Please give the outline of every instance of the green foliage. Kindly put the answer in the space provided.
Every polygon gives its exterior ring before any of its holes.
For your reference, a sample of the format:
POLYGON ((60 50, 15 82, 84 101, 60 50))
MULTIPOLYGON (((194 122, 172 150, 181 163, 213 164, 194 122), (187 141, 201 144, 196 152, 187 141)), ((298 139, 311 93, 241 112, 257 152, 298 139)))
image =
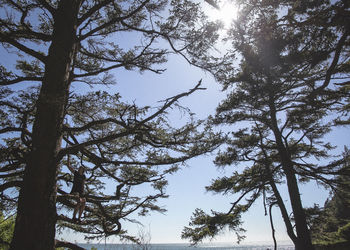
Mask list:
POLYGON ((345 146, 341 170, 343 174, 338 176, 337 181, 336 188, 331 199, 327 200, 323 208, 321 209, 317 207, 312 212, 309 208, 309 214, 314 215, 310 217, 310 224, 313 240, 317 244, 324 245, 335 244, 341 242, 350 241, 350 214, 349 210, 350 204, 350 176, 348 172, 349 164, 349 150, 345 146))
POLYGON ((11 216, 5 219, 4 215, 1 212, 0 215, 0 248, 4 250, 9 249, 9 247, 13 234, 15 223, 15 217, 13 216, 11 216))
POLYGON ((192 242, 195 244, 205 238, 209 238, 213 239, 221 230, 227 226, 231 230, 236 231, 237 240, 237 244, 246 237, 240 234, 246 231, 240 227, 242 223, 240 216, 241 212, 248 208, 245 206, 237 206, 234 211, 225 214, 221 213, 212 212, 212 215, 207 215, 204 211, 200 209, 196 209, 191 218, 190 227, 185 227, 182 233, 181 237, 184 239, 191 238, 192 242))
POLYGON ((339 228, 337 234, 338 232, 338 235, 347 241, 350 241, 350 222, 345 225, 339 228))

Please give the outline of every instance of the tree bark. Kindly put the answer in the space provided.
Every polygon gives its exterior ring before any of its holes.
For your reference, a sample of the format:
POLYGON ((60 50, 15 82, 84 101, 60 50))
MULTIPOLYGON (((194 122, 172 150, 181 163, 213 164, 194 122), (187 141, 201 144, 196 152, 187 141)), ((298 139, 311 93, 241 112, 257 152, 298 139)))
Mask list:
POLYGON ((298 240, 293 230, 293 229, 287 210, 285 206, 282 198, 274 181, 272 177, 272 174, 270 169, 269 166, 266 166, 266 168, 268 172, 270 180, 270 185, 276 199, 276 204, 277 204, 279 208, 286 227, 288 235, 295 245, 297 245, 298 240))
POLYGON ((69 91, 70 83, 70 75, 72 63, 76 46, 76 23, 81 0, 61 0, 57 8, 54 13, 53 39, 45 62, 45 73, 41 88, 37 102, 37 109, 33 129, 32 149, 28 156, 24 175, 22 188, 20 189, 15 230, 10 249, 15 250, 31 249, 40 250, 54 249, 55 241, 56 207, 56 184, 58 164, 60 160, 57 156, 60 149, 62 137, 62 128, 69 91))
POLYGON ((299 189, 295 172, 294 167, 292 163, 290 154, 288 153, 287 149, 284 144, 282 139, 282 135, 278 127, 275 104, 272 96, 270 96, 269 104, 271 120, 271 128, 273 131, 277 146, 283 170, 286 176, 288 191, 293 212, 295 223, 297 238, 296 250, 314 250, 311 239, 309 230, 308 230, 305 213, 301 201, 299 189))
MULTIPOLYGON (((271 211, 273 205, 277 204, 279 208, 286 227, 288 235, 295 245, 297 245, 297 236, 295 235, 291 221, 281 195, 276 185, 271 168, 270 169, 270 164, 268 160, 269 157, 263 146, 261 146, 261 149, 265 158, 264 162, 265 170, 266 170, 269 181, 269 185, 270 185, 274 194, 276 201, 271 205, 270 206, 270 211, 271 223, 272 231, 274 231, 273 226, 272 220, 271 211)), ((264 145, 262 138, 263 138, 263 134, 261 132, 259 128, 259 126, 257 126, 259 133, 261 145, 264 145)))
POLYGON ((271 204, 270 203, 269 210, 270 224, 271 226, 272 236, 274 244, 274 250, 277 250, 277 241, 275 235, 275 230, 273 222, 272 211, 273 206, 277 203, 276 202, 271 204))

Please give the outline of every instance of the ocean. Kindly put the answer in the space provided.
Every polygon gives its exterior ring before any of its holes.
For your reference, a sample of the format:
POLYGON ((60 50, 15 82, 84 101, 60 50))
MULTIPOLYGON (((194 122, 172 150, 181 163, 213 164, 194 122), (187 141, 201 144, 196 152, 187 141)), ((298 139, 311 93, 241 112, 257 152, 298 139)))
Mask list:
MULTIPOLYGON (((144 246, 140 246, 129 244, 80 244, 78 245, 88 250, 273 250, 275 246, 266 244, 253 245, 243 245, 221 244, 205 244, 194 247, 189 246, 189 244, 151 244, 144 246)), ((294 245, 280 245, 277 250, 294 250, 294 245)))

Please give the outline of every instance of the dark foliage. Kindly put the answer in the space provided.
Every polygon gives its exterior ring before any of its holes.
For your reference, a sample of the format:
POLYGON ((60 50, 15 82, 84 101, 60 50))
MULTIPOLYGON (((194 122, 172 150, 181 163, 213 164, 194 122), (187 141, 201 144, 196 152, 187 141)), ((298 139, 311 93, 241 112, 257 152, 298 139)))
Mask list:
POLYGON ((314 181, 333 189, 337 186, 337 176, 345 174, 339 167, 342 160, 332 162, 330 153, 333 146, 322 140, 334 124, 329 117, 346 106, 348 92, 344 86, 348 86, 350 77, 349 58, 350 33, 349 20, 349 4, 345 1, 296 1, 239 1, 241 10, 238 19, 234 20, 225 40, 232 47, 222 59, 226 62, 217 67, 212 67, 207 61, 199 59, 198 64, 212 73, 228 93, 227 98, 220 104, 211 122, 215 125, 229 125, 233 132, 229 133, 226 148, 219 153, 215 161, 217 166, 237 165, 240 170, 234 171, 232 175, 214 180, 207 190, 217 193, 238 195, 227 213, 214 212, 210 215, 196 212, 191 220, 190 227, 185 228, 182 236, 196 243, 207 237, 214 237, 223 228, 222 215, 226 216, 226 225, 238 233, 242 231, 240 224, 241 215, 261 196, 266 205, 278 204, 289 236, 298 249, 313 249, 299 192, 299 183, 314 181), (292 210, 292 218, 278 190, 278 185, 287 184, 292 210))
POLYGON ((2 208, 12 210, 17 206, 17 218, 11 249, 53 249, 57 221, 60 228, 68 227, 92 237, 108 236, 115 234, 135 241, 122 229, 121 222, 134 212, 144 215, 151 211, 165 211, 155 204, 158 199, 165 198, 166 175, 175 172, 180 164, 190 158, 215 149, 218 138, 201 122, 197 122, 190 118, 187 124, 178 128, 171 127, 166 117, 169 108, 176 106, 178 100, 200 89, 199 85, 189 91, 168 99, 158 108, 140 107, 120 101, 119 95, 97 92, 81 95, 71 92, 71 85, 80 82, 91 86, 116 83, 111 71, 120 68, 161 73, 166 70, 159 65, 165 62, 169 53, 190 54, 198 48, 205 50, 211 48, 217 24, 206 23, 198 5, 188 1, 115 0, 59 0, 19 1, 1 0, 0 35, 1 46, 10 56, 11 60, 2 62, 0 66, 0 133, 2 137, 0 160, 0 191, 2 208), (63 160, 68 153, 76 166, 83 165, 87 168, 87 205, 84 222, 80 224, 73 223, 66 215, 74 206, 73 199, 67 193, 72 180, 65 172, 63 160), (142 195, 133 193, 135 187, 143 184, 151 186, 142 195), (107 192, 103 186, 107 180, 113 180, 113 191, 107 192), (130 37, 130 43, 124 45, 119 38, 123 35, 130 37), (164 47, 157 44, 161 40, 166 41, 164 47), (25 86, 36 86, 31 91, 25 86))

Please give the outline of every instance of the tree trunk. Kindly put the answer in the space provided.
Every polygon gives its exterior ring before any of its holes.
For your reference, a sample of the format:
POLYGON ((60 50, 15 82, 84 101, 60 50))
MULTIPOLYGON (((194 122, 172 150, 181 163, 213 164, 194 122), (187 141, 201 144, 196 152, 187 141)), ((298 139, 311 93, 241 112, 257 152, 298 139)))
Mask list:
POLYGON ((273 206, 277 203, 275 202, 271 204, 270 203, 269 210, 270 224, 271 226, 272 236, 274 244, 274 250, 277 250, 277 241, 275 235, 275 230, 273 220, 272 214, 272 210, 273 206))
POLYGON ((279 208, 286 227, 288 235, 295 245, 297 245, 298 240, 293 230, 293 228, 286 208, 282 198, 274 181, 272 175, 271 171, 269 166, 267 164, 266 169, 267 169, 270 181, 270 185, 276 199, 276 204, 277 204, 279 208))
POLYGON ((54 15, 53 37, 45 64, 45 72, 37 104, 37 110, 33 127, 33 134, 32 149, 28 156, 27 163, 24 175, 23 184, 20 190, 16 221, 14 235, 11 244, 11 250, 21 250, 26 249, 41 250, 54 249, 55 237, 56 211, 56 188, 57 170, 60 159, 57 158, 61 143, 62 137, 62 126, 69 92, 70 80, 70 73, 76 45, 76 23, 81 0, 61 0, 54 15))
POLYGON ((269 104, 271 119, 271 127, 273 131, 275 138, 283 170, 286 176, 288 191, 292 208, 295 221, 297 240, 296 250, 313 250, 314 248, 311 240, 310 233, 307 226, 306 218, 304 210, 302 204, 298 185, 293 164, 292 165, 291 157, 286 148, 284 144, 282 139, 282 135, 278 127, 276 115, 276 110, 274 102, 272 96, 270 96, 269 104))

